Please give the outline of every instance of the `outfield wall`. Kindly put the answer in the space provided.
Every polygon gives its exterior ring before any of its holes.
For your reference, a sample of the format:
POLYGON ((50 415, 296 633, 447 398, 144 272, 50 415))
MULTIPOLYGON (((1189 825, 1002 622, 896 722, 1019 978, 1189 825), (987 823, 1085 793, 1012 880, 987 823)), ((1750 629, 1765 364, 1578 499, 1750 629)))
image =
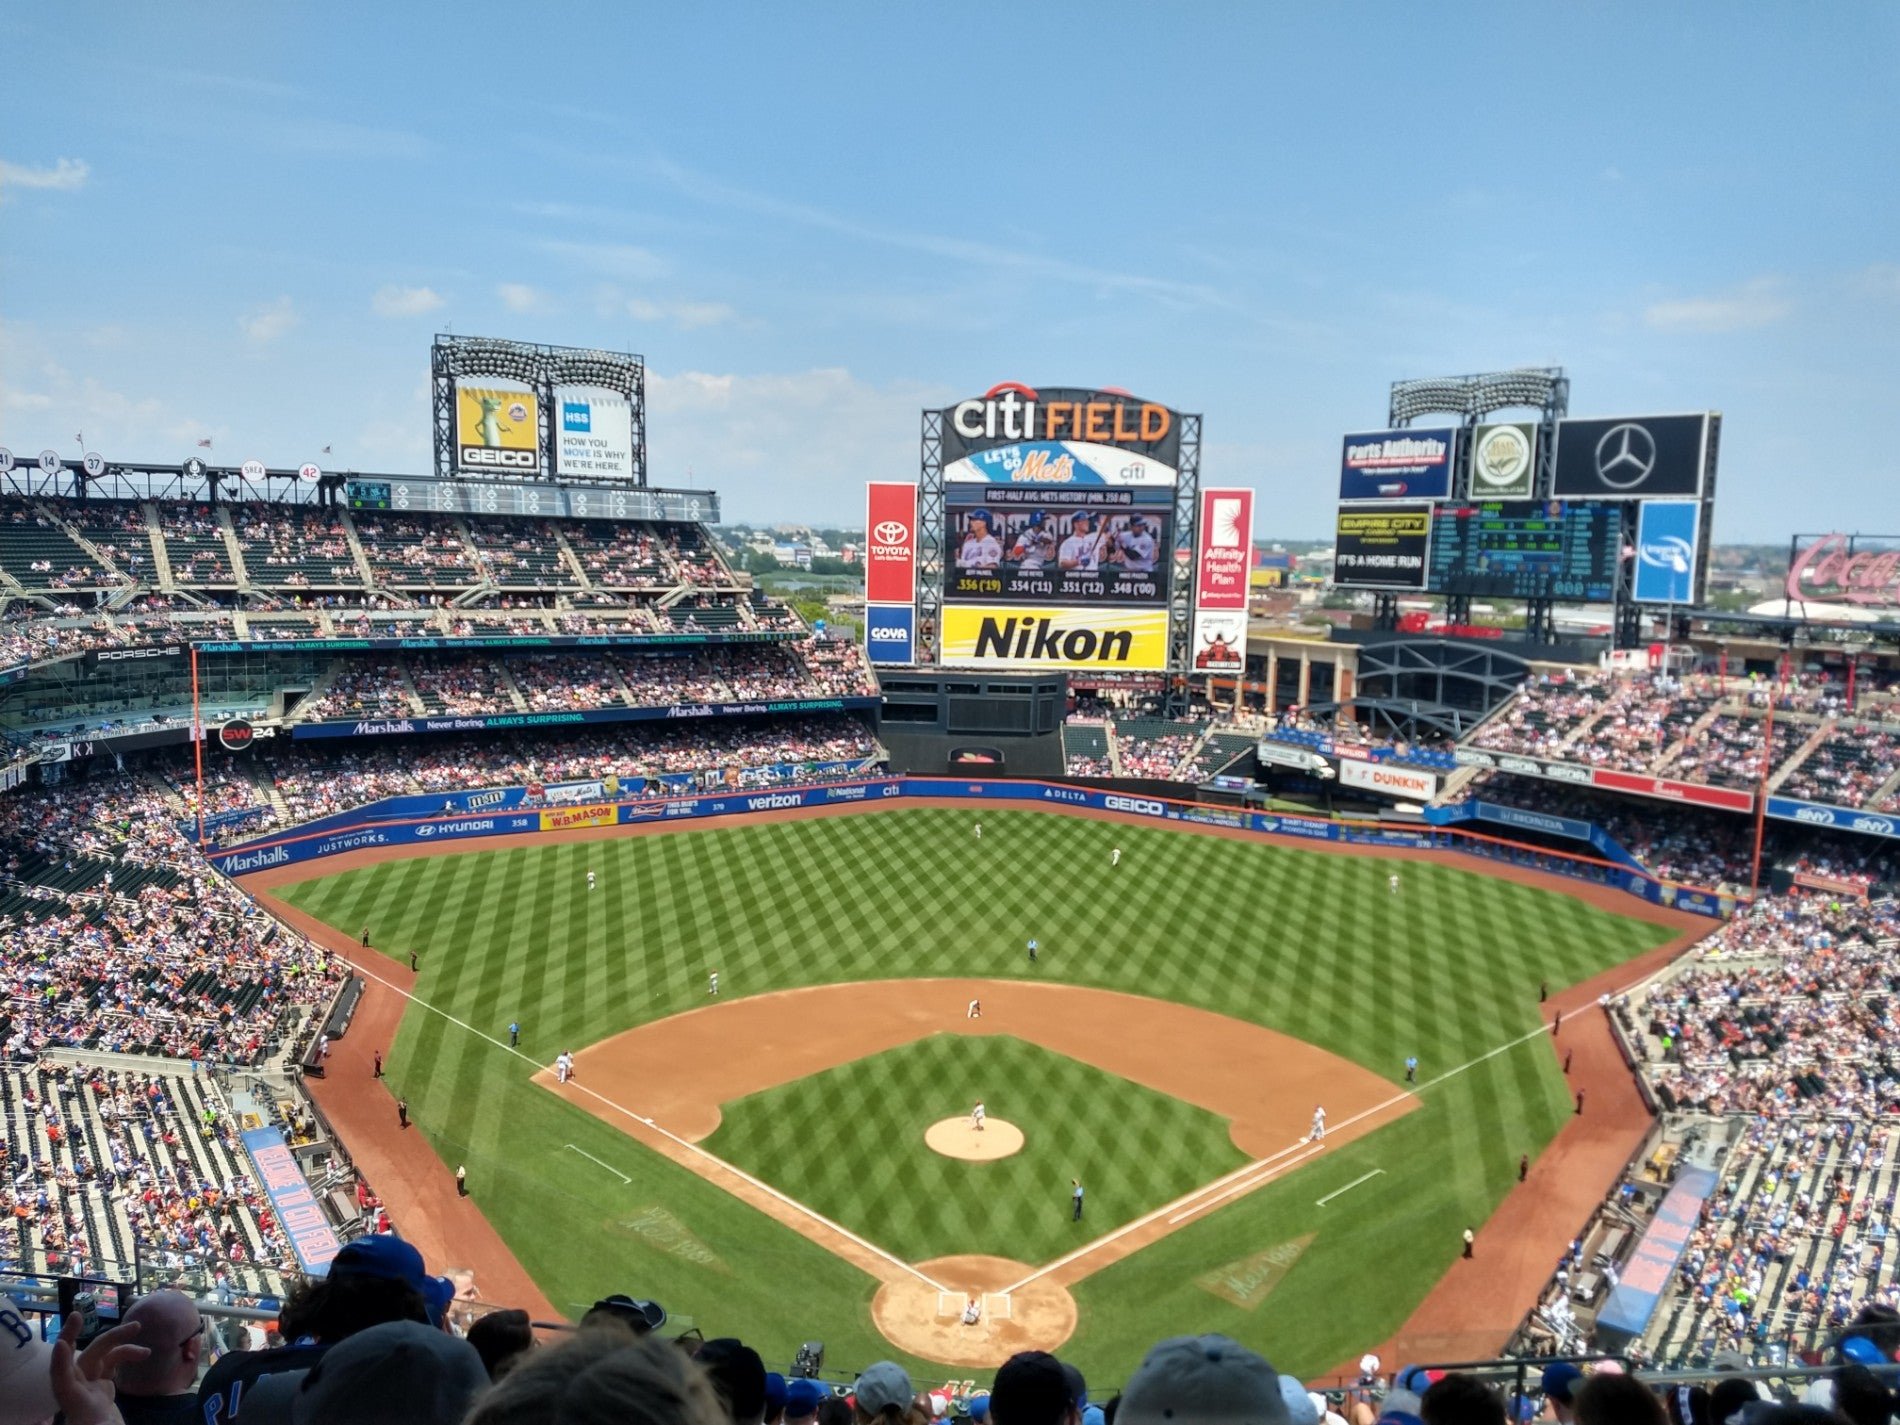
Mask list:
POLYGON ((919 798, 968 800, 973 804, 1066 806, 1284 839, 1411 851, 1441 851, 1508 861, 1613 887, 1651 903, 1714 918, 1731 916, 1739 904, 1733 896, 1661 880, 1622 862, 1561 853, 1447 825, 1397 828, 1372 822, 1332 821, 1038 781, 910 777, 870 777, 831 784, 632 800, 601 799, 521 810, 518 789, 391 799, 286 832, 207 853, 214 868, 229 875, 240 875, 372 848, 438 845, 442 841, 640 824, 676 823, 691 820, 919 798), (498 798, 469 812, 448 812, 457 798, 498 798))

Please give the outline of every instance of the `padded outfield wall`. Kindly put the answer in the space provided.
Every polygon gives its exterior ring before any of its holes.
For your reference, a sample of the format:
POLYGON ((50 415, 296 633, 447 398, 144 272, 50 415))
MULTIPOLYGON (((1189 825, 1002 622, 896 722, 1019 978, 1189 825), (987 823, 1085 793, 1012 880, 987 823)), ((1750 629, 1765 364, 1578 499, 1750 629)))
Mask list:
POLYGON ((1242 810, 1127 792, 1098 790, 1051 782, 909 777, 869 777, 830 784, 634 800, 599 799, 523 810, 520 788, 390 799, 324 818, 321 822, 207 853, 213 868, 233 876, 375 847, 432 846, 446 841, 637 824, 671 823, 771 811, 893 802, 907 798, 962 799, 978 804, 1064 806, 1259 835, 1265 839, 1324 842, 1505 859, 1534 855, 1540 868, 1616 887, 1644 901, 1713 918, 1727 918, 1740 904, 1736 897, 1653 877, 1620 851, 1613 861, 1563 854, 1472 832, 1451 825, 1402 828, 1242 810), (456 798, 477 803, 474 810, 449 812, 456 798))

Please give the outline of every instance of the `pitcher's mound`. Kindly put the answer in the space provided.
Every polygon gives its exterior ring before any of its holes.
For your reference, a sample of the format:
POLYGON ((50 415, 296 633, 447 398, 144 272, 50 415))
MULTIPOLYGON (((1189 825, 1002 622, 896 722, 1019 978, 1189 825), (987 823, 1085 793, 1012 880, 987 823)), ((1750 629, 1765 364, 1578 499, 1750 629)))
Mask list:
POLYGON ((926 1131, 925 1140, 928 1147, 939 1154, 960 1160, 989 1161, 1004 1158, 1021 1150, 1025 1141, 1024 1133, 1012 1123, 993 1117, 987 1118, 983 1128, 978 1131, 968 1115, 939 1120, 926 1131))

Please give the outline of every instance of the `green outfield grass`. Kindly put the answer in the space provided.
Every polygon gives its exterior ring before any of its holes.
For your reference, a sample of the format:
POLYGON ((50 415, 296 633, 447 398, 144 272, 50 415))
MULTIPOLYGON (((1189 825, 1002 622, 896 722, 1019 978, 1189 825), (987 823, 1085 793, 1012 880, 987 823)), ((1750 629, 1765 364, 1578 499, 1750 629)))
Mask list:
POLYGON ((910 1262, 972 1251, 1040 1265, 1247 1162, 1231 1142, 1225 1118, 1009 1036, 966 1039, 941 1034, 724 1105, 722 1124, 704 1146, 910 1262), (1023 1150, 987 1164, 954 1161, 923 1149, 925 1130, 977 1102, 1025 1132, 1023 1150), (1071 1185, 1075 1178, 1085 1184, 1085 1221, 1071 1221, 1071 1185))
MULTIPOLYGON (((445 1016, 496 1036, 516 1017, 535 1062, 704 1002, 705 974, 718 968, 725 995, 872 978, 964 974, 1049 979, 1143 993, 1234 1015, 1299 1036, 1399 1082, 1405 1055, 1418 1054, 1424 1080, 1485 1055, 1536 1027, 1538 981, 1560 988, 1635 956, 1666 938, 1666 930, 1444 862, 1401 862, 1402 892, 1387 892, 1391 862, 985 806, 969 811, 910 809, 394 862, 288 887, 279 894, 353 937, 368 923, 379 951, 402 963, 420 953, 419 996, 441 1014, 412 1009, 388 1060, 390 1078, 447 1161, 467 1161, 479 1202, 557 1306, 576 1311, 611 1289, 651 1295, 711 1327, 756 1341, 775 1366, 806 1336, 822 1335, 845 1367, 890 1354, 868 1322, 873 1280, 528 1081, 533 1066, 445 1016), (614 1165, 630 1185, 568 1150, 569 1144, 614 1165), (1044 948, 1033 968, 1021 948, 1033 934, 1044 948)), ((1217 1211, 1077 1287, 1083 1320, 1071 1352, 1093 1378, 1117 1379, 1155 1338, 1183 1330, 1226 1329, 1293 1371, 1322 1370, 1390 1332, 1457 1255, 1461 1227, 1484 1220, 1514 1180, 1518 1154, 1538 1151, 1570 1113, 1569 1099, 1548 1045, 1531 1041, 1425 1092, 1422 1110, 1217 1211), (1293 1261, 1270 1292, 1242 1307, 1197 1286, 1197 1279, 1285 1243, 1293 1261), (1322 1209, 1313 1200, 1376 1166, 1382 1174, 1322 1209)))

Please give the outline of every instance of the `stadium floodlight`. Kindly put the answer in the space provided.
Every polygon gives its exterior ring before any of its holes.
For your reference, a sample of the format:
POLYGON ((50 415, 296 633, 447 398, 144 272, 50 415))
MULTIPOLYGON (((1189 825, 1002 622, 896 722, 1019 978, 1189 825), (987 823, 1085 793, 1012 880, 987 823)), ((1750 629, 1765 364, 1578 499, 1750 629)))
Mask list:
POLYGON ((1499 372, 1454 377, 1414 379, 1391 384, 1390 415, 1394 423, 1407 422, 1424 415, 1451 414, 1473 419, 1507 407, 1528 407, 1546 410, 1567 405, 1567 382, 1561 368, 1521 368, 1499 372))

